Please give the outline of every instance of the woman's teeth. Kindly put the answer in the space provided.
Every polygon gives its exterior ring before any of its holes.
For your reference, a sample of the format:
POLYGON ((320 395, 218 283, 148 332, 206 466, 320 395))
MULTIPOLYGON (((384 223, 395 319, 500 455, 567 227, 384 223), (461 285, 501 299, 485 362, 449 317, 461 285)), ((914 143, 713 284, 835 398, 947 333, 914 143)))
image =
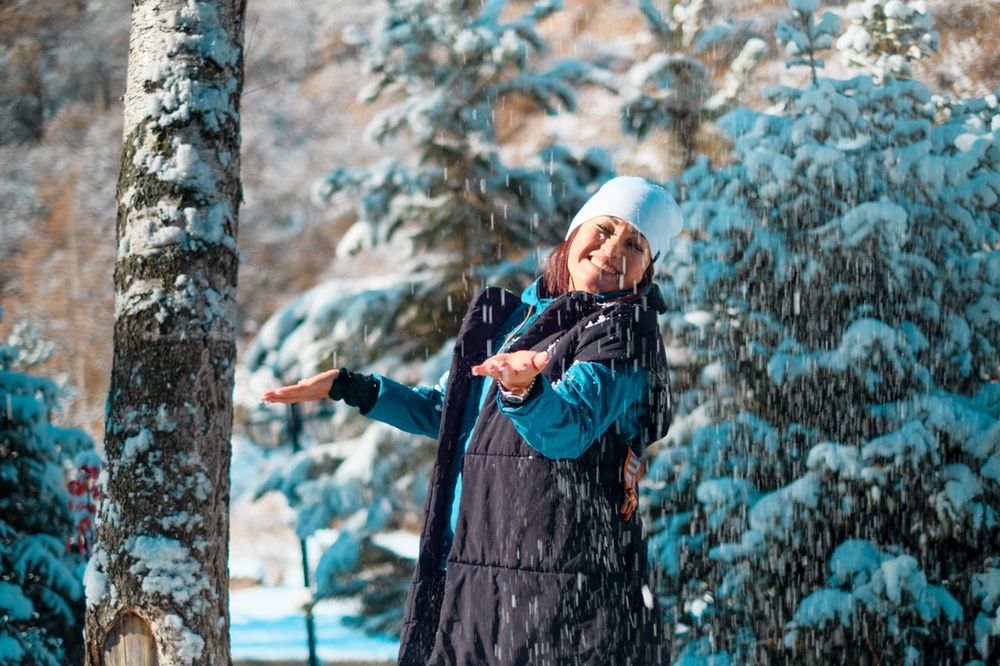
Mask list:
POLYGON ((598 259, 590 258, 590 262, 598 268, 603 272, 616 277, 620 275, 620 272, 616 270, 611 266, 598 259))

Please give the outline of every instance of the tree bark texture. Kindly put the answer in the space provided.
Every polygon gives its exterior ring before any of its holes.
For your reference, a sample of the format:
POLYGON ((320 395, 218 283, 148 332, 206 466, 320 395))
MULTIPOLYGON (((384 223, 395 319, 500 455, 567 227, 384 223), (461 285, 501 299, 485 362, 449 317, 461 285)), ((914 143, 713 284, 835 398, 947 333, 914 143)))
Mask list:
POLYGON ((230 664, 227 561, 229 469, 235 339, 235 296, 238 260, 236 241, 238 207, 241 199, 239 109, 243 71, 242 41, 245 0, 134 0, 132 12, 121 168, 117 196, 117 253, 114 279, 116 294, 113 367, 106 425, 103 495, 98 514, 97 543, 85 576, 87 592, 86 644, 88 665, 159 664, 230 664))

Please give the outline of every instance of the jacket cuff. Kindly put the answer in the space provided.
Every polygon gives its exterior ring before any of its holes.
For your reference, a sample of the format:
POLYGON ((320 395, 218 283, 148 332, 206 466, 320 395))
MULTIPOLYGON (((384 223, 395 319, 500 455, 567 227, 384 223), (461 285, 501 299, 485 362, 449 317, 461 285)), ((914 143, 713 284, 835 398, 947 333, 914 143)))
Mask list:
POLYGON ((380 384, 377 378, 371 375, 351 372, 345 368, 341 368, 327 396, 334 400, 341 400, 351 406, 359 408, 362 414, 368 413, 376 403, 379 394, 380 384))

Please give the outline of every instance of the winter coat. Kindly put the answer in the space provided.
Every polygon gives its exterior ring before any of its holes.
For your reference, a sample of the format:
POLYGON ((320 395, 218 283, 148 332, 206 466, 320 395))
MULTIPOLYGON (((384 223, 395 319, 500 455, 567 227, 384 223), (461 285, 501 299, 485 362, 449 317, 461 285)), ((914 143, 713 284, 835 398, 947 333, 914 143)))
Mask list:
POLYGON ((451 500, 449 477, 471 379, 471 367, 483 361, 496 330, 520 302, 516 294, 493 288, 483 291, 471 305, 457 340, 442 414, 440 434, 417 563, 403 621, 399 662, 403 664, 650 664, 666 662, 659 611, 648 588, 648 561, 639 516, 626 522, 618 511, 624 499, 622 470, 629 448, 640 456, 644 445, 664 436, 670 420, 670 401, 666 361, 656 315, 664 307, 656 287, 639 297, 604 305, 593 295, 574 291, 556 299, 510 349, 549 350, 550 360, 527 400, 544 389, 540 382, 558 382, 573 361, 596 361, 619 369, 642 367, 650 379, 644 421, 638 434, 629 440, 609 428, 577 459, 551 460, 527 445, 498 406, 495 393, 487 398, 462 463, 464 481, 459 516, 445 571, 441 567, 451 500))
MULTIPOLYGON (((572 363, 557 385, 539 381, 539 394, 523 404, 513 404, 506 400, 497 400, 501 413, 507 415, 526 442, 545 457, 558 459, 577 458, 610 426, 632 438, 644 422, 645 396, 648 389, 647 372, 643 369, 614 369, 597 361, 572 363)), ((349 403, 361 407, 363 414, 406 432, 436 439, 441 428, 441 416, 449 372, 445 372, 434 386, 406 386, 382 374, 369 375, 370 383, 359 377, 366 400, 353 400, 349 403)), ((494 381, 477 376, 472 381, 462 428, 461 444, 453 456, 452 477, 454 481, 450 528, 453 535, 459 511, 462 480, 460 469, 464 453, 472 439, 475 424, 494 381)), ((528 328, 554 299, 543 295, 542 277, 521 292, 521 303, 500 327, 491 347, 497 354, 517 340, 519 334, 528 328)), ((624 295, 620 294, 601 294, 596 297, 606 302, 624 295)), ((336 399, 351 399, 350 395, 342 390, 330 393, 336 399)), ((444 554, 450 549, 450 533, 444 554)), ((342 369, 341 378, 348 372, 342 369)))

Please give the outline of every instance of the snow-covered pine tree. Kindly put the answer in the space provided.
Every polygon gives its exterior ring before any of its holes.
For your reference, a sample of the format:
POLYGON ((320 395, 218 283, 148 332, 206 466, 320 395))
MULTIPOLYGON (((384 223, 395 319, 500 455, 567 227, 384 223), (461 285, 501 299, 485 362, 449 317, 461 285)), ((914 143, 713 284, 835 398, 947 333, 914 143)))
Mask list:
POLYGON ((133 3, 117 208, 117 256, 115 274, 114 356, 105 432, 105 465, 95 547, 86 572, 87 615, 86 620, 87 664, 116 666, 127 663, 228 664, 228 540, 229 466, 235 355, 235 295, 238 258, 236 243, 237 215, 241 198, 239 104, 242 90, 244 2, 237 0, 149 0, 133 3))
POLYGON ((535 56, 548 50, 535 25, 561 8, 560 0, 538 0, 516 19, 502 20, 508 0, 423 0, 416 2, 390 2, 369 36, 359 28, 348 31, 347 39, 361 49, 371 80, 358 95, 363 102, 388 102, 390 106, 376 113, 366 129, 367 139, 383 144, 397 140, 406 146, 403 157, 389 159, 373 168, 337 168, 319 185, 319 197, 328 200, 344 192, 354 203, 358 220, 338 245, 338 254, 349 254, 399 236, 413 243, 411 254, 423 253, 420 266, 436 273, 439 284, 426 296, 437 300, 427 313, 452 313, 428 322, 424 327, 439 332, 436 338, 421 334, 423 346, 435 350, 470 296, 498 265, 507 266, 540 247, 560 241, 561 219, 586 199, 585 185, 610 176, 610 161, 601 150, 577 155, 560 146, 547 149, 534 167, 510 167, 502 161, 496 135, 497 118, 507 114, 512 98, 523 99, 551 113, 575 107, 574 85, 591 76, 592 66, 576 61, 561 61, 546 72, 536 71, 535 56))
MULTIPOLYGON (((993 663, 1000 652, 1000 565, 994 544, 1000 542, 1000 213, 1000 124, 996 96, 936 103, 922 82, 866 76, 770 90, 774 112, 734 111, 720 122, 733 139, 733 164, 713 171, 703 160, 678 183, 692 240, 678 242, 668 278, 677 310, 670 323, 674 344, 697 358, 710 358, 696 388, 679 397, 674 426, 650 468, 651 546, 664 571, 660 584, 677 657, 695 663, 993 663)), ((817 56, 805 41, 797 57, 813 67, 817 56)), ((803 1, 789 3, 801 18, 803 1)))
POLYGON ((938 34, 933 30, 927 4, 921 0, 906 2, 899 0, 866 0, 850 4, 847 11, 851 23, 845 32, 837 41, 837 47, 845 64, 850 67, 866 70, 880 82, 887 74, 897 78, 909 78, 912 73, 909 63, 918 60, 938 49, 938 34))
POLYGON ((726 20, 712 21, 715 11, 711 0, 670 1, 667 11, 661 12, 652 0, 640 0, 640 8, 645 16, 659 48, 656 52, 634 64, 621 80, 601 79, 622 98, 622 129, 642 139, 653 129, 664 129, 670 132, 681 149, 681 165, 688 168, 694 162, 699 129, 703 123, 713 121, 730 109, 749 78, 768 50, 764 40, 750 33, 745 26, 737 26, 726 20), (721 51, 732 55, 721 87, 714 90, 708 57, 721 51))
POLYGON ((840 17, 832 12, 825 12, 817 23, 814 14, 818 7, 818 0, 793 0, 788 3, 793 12, 788 20, 780 23, 776 33, 776 39, 785 49, 790 58, 786 63, 786 67, 807 66, 810 70, 812 86, 817 85, 817 70, 825 65, 824 61, 817 57, 817 52, 831 48, 835 37, 840 29, 840 17))
MULTIPOLYGON (((592 73, 586 64, 566 60, 540 72, 535 60, 547 47, 535 26, 562 6, 558 1, 543 0, 512 11, 505 0, 422 0, 390 3, 369 33, 355 29, 348 37, 360 50, 372 79, 361 93, 361 100, 387 104, 369 122, 367 138, 390 145, 399 156, 369 168, 338 168, 321 182, 320 199, 350 200, 358 219, 338 245, 339 264, 348 265, 348 256, 382 262, 387 269, 378 278, 333 278, 301 296, 267 322, 245 357, 250 420, 266 419, 267 408, 254 405, 258 390, 333 366, 383 372, 401 380, 434 385, 450 363, 450 343, 469 298, 485 283, 519 287, 537 270, 537 248, 556 244, 571 215, 588 196, 586 187, 612 176, 609 156, 598 150, 577 152, 558 146, 549 147, 531 165, 509 166, 501 159, 496 119, 511 112, 514 99, 527 100, 550 113, 574 107, 574 86, 592 73)), ((357 418, 338 405, 336 435, 299 454, 262 484, 261 491, 281 490, 298 512, 297 532, 303 537, 336 523, 340 534, 318 564, 316 597, 359 595, 363 606, 357 623, 370 632, 397 633, 413 564, 387 545, 386 533, 401 530, 418 533, 433 448, 430 443, 357 418)), ((273 417, 284 420, 283 410, 271 410, 273 417)))
POLYGON ((0 524, 0 664, 28 666, 60 666, 82 660, 83 606, 82 561, 66 549, 76 527, 70 511, 66 482, 73 468, 94 456, 92 440, 80 430, 52 426, 51 416, 58 403, 59 391, 54 381, 25 372, 47 358, 48 350, 32 329, 18 326, 5 344, 0 343, 0 524))

